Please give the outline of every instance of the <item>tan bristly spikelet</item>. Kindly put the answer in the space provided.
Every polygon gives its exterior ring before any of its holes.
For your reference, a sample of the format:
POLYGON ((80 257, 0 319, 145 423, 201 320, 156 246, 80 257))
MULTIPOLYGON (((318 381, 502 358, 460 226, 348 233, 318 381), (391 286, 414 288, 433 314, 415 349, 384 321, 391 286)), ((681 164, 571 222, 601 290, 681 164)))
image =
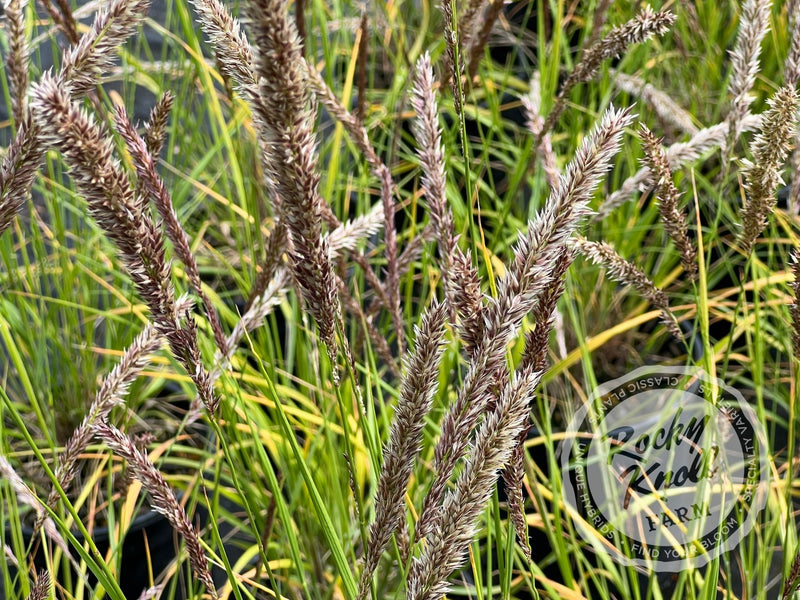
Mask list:
POLYGON ((502 477, 506 494, 506 502, 510 520, 513 526, 519 546, 528 562, 532 560, 532 553, 529 536, 528 526, 525 511, 525 499, 523 487, 525 472, 525 441, 532 426, 528 424, 520 433, 517 439, 510 458, 502 473, 502 477))
POLYGON ((272 170, 269 179, 276 195, 281 198, 281 218, 291 236, 292 248, 290 254, 294 275, 310 313, 315 318, 332 363, 336 361, 337 348, 335 330, 341 317, 336 284, 327 241, 322 235, 323 201, 318 191, 319 178, 312 112, 300 40, 293 22, 288 19, 287 6, 285 0, 254 0, 249 3, 250 28, 257 55, 257 72, 260 77, 260 97, 268 111, 264 118, 268 137, 266 141, 268 153, 273 155, 268 164, 272 170))
POLYGON ((110 0, 97 14, 90 31, 83 35, 77 44, 71 47, 64 53, 62 67, 58 77, 62 81, 70 83, 72 93, 76 96, 80 96, 93 89, 104 73, 108 72, 113 65, 115 49, 131 35, 137 26, 144 18, 150 6, 150 0, 110 0))
POLYGON ((446 306, 434 304, 424 314, 417 332, 415 348, 406 366, 406 373, 390 431, 390 438, 384 448, 377 493, 375 499, 375 517, 369 528, 369 539, 359 586, 358 599, 362 600, 367 596, 372 578, 384 551, 404 517, 404 499, 416 457, 421 447, 425 419, 432 405, 438 382, 439 366, 444 347, 443 342, 447 315, 446 306))
MULTIPOLYGON (((539 71, 535 71, 530 81, 528 93, 521 98, 526 115, 526 124, 530 132, 535 136, 539 136, 542 132, 545 121, 541 114, 541 83, 539 71)), ((551 188, 555 187, 558 183, 559 173, 552 145, 550 134, 543 134, 537 152, 542 161, 547 181, 551 188)))
POLYGON ((452 285, 456 311, 459 318, 457 325, 458 334, 467 355, 471 357, 480 343, 484 330, 483 314, 484 306, 484 299, 479 276, 475 268, 470 254, 464 252, 456 246, 451 255, 448 280, 452 285))
MULTIPOLYGON (((800 82, 800 0, 790 0, 787 4, 787 13, 789 20, 789 38, 791 42, 791 47, 784 66, 784 85, 796 88, 800 82)), ((798 128, 794 142, 795 147, 790 160, 790 188, 789 207, 793 214, 800 214, 800 128, 798 128)))
POLYGON ((777 188, 782 181, 781 175, 796 129, 799 100, 796 89, 785 87, 778 90, 768 102, 769 108, 763 116, 761 129, 750 145, 752 160, 742 160, 742 170, 744 177, 745 204, 741 212, 742 228, 738 237, 741 249, 747 256, 751 252, 756 240, 767 225, 767 218, 773 211, 777 200, 775 194, 777 188))
POLYGON ((161 96, 155 106, 151 109, 148 121, 145 125, 145 133, 143 137, 148 151, 153 157, 157 160, 163 146, 166 133, 166 128, 171 110, 174 103, 175 97, 170 91, 165 91, 161 96))
POLYGON ((788 36, 791 44, 790 49, 784 64, 784 85, 795 89, 800 81, 800 1, 796 0, 790 0, 786 6, 788 22, 788 36))
POLYGON ((617 87, 626 93, 637 96, 651 108, 662 120, 675 126, 682 132, 695 136, 699 130, 693 121, 690 113, 684 109, 666 93, 658 89, 654 86, 637 77, 619 72, 614 72, 614 82, 617 87))
MULTIPOLYGON (((518 370, 523 371, 529 368, 535 372, 544 372, 547 367, 547 356, 550 334, 555 324, 557 315, 557 303, 565 288, 564 275, 576 256, 574 250, 570 249, 559 258, 553 271, 553 281, 542 293, 532 313, 534 330, 527 335, 525 346, 518 370)), ((524 442, 527 437, 527 429, 521 433, 513 452, 511 461, 503 471, 503 478, 507 495, 508 510, 520 545, 527 558, 531 559, 527 521, 524 510, 523 481, 525 475, 524 466, 524 442)))
POLYGON ((272 181, 274 155, 270 151, 268 141, 273 135, 267 124, 270 111, 260 93, 253 50, 238 20, 234 18, 223 4, 217 0, 193 0, 199 19, 199 23, 213 47, 223 75, 233 80, 235 89, 250 108, 260 147, 260 161, 271 189, 270 201, 276 216, 274 225, 269 238, 266 251, 248 298, 247 309, 266 292, 284 253, 289 243, 287 231, 279 216, 281 200, 272 181))
POLYGON ((0 235, 9 227, 28 199, 35 175, 44 154, 44 148, 38 138, 38 129, 28 113, 22 121, 17 124, 17 134, 0 161, 0 235))
POLYGON ((43 570, 38 573, 37 579, 31 589, 31 591, 26 600, 48 600, 51 584, 49 572, 45 570, 43 570))
POLYGON ((124 459, 133 475, 142 485, 149 495, 151 507, 165 517, 173 528, 185 542, 189 554, 191 567, 195 575, 214 599, 218 598, 211 574, 207 557, 203 549, 199 534, 189 519, 183 507, 177 500, 174 493, 161 473, 144 452, 137 448, 131 439, 114 426, 106 422, 100 422, 93 426, 93 433, 118 456, 124 459))
POLYGON ((452 212, 447 202, 446 193, 445 159, 436 96, 434 90, 434 79, 430 56, 426 53, 418 59, 411 103, 416 113, 413 126, 417 143, 417 153, 422 171, 422 188, 429 205, 431 223, 436 233, 440 260, 440 270, 451 320, 458 314, 461 318, 459 325, 462 339, 468 351, 472 351, 476 340, 480 338, 482 329, 482 295, 477 273, 470 256, 461 252, 456 245, 452 212))
POLYGON ((25 31, 25 11, 28 4, 27 0, 5 0, 3 4, 5 20, 7 24, 8 54, 5 64, 5 69, 9 84, 12 103, 12 113, 15 124, 20 124, 24 119, 27 112, 27 100, 26 96, 28 88, 30 63, 30 49, 25 31))
POLYGON ((417 528, 418 537, 436 531, 441 521, 441 499, 457 463, 466 449, 470 435, 492 397, 497 372, 505 368, 505 351, 518 330, 525 315, 533 308, 542 292, 552 284, 556 264, 567 250, 567 241, 589 212, 588 205, 593 193, 620 147, 623 130, 634 119, 626 110, 617 110, 611 107, 591 134, 587 136, 542 210, 520 238, 514 252, 514 259, 498 284, 498 297, 490 299, 483 312, 485 325, 481 341, 470 360, 469 366, 456 400, 450 407, 441 424, 441 436, 434 450, 434 467, 436 477, 425 499, 417 528))
POLYGON ((793 277, 793 280, 791 285, 794 292, 793 302, 790 306, 790 314, 792 319, 793 339, 793 347, 796 360, 800 361, 800 257, 797 250, 793 250, 790 255, 790 265, 793 277))
POLYGON ((137 174, 137 185, 156 207, 161 218, 166 233, 173 245, 174 252, 185 266, 187 276, 192 286, 202 302, 218 348, 224 353, 226 352, 226 340, 218 314, 210 299, 203 289, 198 266, 191 249, 191 240, 180 223, 169 192, 156 171, 153 157, 149 151, 146 142, 134 129, 123 107, 117 106, 114 116, 115 129, 125 142, 137 174))
POLYGON ((454 19, 454 0, 441 0, 439 7, 442 13, 443 23, 443 33, 445 40, 445 52, 444 59, 445 71, 443 80, 444 84, 449 81, 452 89, 454 109, 460 120, 462 109, 461 83, 464 70, 464 59, 457 31, 453 29, 454 19))
MULTIPOLYGON (((271 135, 268 125, 270 110, 259 92, 259 86, 253 49, 248 40, 239 22, 219 0, 191 0, 199 16, 199 23, 214 49, 220 69, 223 75, 233 80, 235 90, 249 106, 261 147, 260 159, 268 178, 272 171, 272 160, 266 143, 271 135)), ((281 248, 285 245, 285 230, 279 223, 273 233, 277 234, 276 241, 281 248)), ((268 283, 268 279, 259 282, 255 296, 261 293, 268 283)), ((276 212, 280 204, 280 198, 274 195, 270 199, 276 212)), ((267 270, 275 265, 268 263, 267 270)))
POLYGON ((361 151, 375 175, 381 169, 386 167, 375 151, 366 128, 362 120, 348 110, 336 96, 320 74, 313 66, 304 60, 304 65, 308 79, 308 83, 318 100, 330 113, 335 119, 341 123, 355 145, 361 151))
POLYGON ((395 227, 394 222, 395 205, 394 200, 395 186, 389 169, 378 156, 373 147, 363 122, 359 117, 348 111, 314 67, 304 60, 304 64, 309 85, 319 102, 324 105, 333 117, 341 123, 370 166, 372 173, 379 180, 382 205, 384 209, 384 238, 386 247, 387 269, 385 286, 372 276, 371 270, 367 262, 356 259, 364 271, 370 285, 381 299, 385 307, 389 312, 395 328, 396 337, 402 353, 403 348, 402 319, 399 303, 399 269, 395 227))
POLYGON ((643 123, 640 134, 645 152, 645 162, 654 174, 653 180, 657 188, 656 194, 660 216, 665 229, 681 253, 682 263, 684 270, 693 281, 697 278, 698 270, 696 252, 688 236, 686 221, 684 214, 679 210, 679 199, 680 195, 674 184, 668 160, 661 143, 643 123))
POLYGON ((413 124, 422 172, 422 188, 429 205, 433 225, 437 235, 440 253, 443 261, 448 261, 455 244, 453 218, 447 205, 446 190, 444 148, 441 137, 438 107, 434 91, 434 76, 429 54, 425 53, 418 59, 411 103, 416 113, 416 117, 413 124))
MULTIPOLYGON (((225 6, 218 0, 192 0, 199 18, 199 23, 213 47, 222 73, 233 80, 235 89, 249 106, 262 150, 260 157, 264 169, 268 176, 272 172, 271 157, 267 147, 267 142, 271 134, 267 126, 270 110, 260 94, 253 49, 241 27, 239 20, 233 17, 225 6)), ((285 244, 283 227, 278 227, 277 231, 281 247, 285 244)), ((280 204, 280 198, 274 195, 270 200, 275 210, 280 204)), ((258 293, 267 285, 268 281, 263 281, 258 293)))
MULTIPOLYGON (((145 133, 143 137, 147 150, 152 156, 154 161, 157 161, 163 145, 166 134, 166 128, 174 98, 170 91, 165 91, 151 110, 148 121, 145 125, 145 133)), ((138 177, 135 182, 135 195, 138 197, 144 195, 144 181, 138 177)))
POLYGON ((71 3, 67 0, 39 0, 38 4, 44 7, 53 23, 61 32, 70 44, 74 44, 78 43, 80 37, 77 30, 77 22, 74 15, 71 3))
POLYGON ((729 156, 741 131, 741 121, 748 114, 752 100, 751 91, 760 69, 759 58, 761 44, 768 31, 772 0, 743 0, 736 43, 731 53, 731 67, 732 73, 728 87, 728 92, 731 99, 731 107, 727 120, 729 129, 726 142, 729 156))
POLYGON ((46 146, 58 148, 69 166, 72 176, 88 203, 90 212, 109 237, 119 246, 123 259, 135 282, 154 314, 154 321, 174 319, 174 300, 169 280, 169 267, 164 254, 163 244, 151 219, 144 213, 141 199, 135 198, 132 186, 113 154, 111 139, 93 118, 72 101, 58 80, 46 75, 32 91, 31 109, 41 130, 41 137, 46 146))
MULTIPOLYGON (((143 19, 149 7, 149 0, 112 0, 105 9, 98 12, 91 28, 81 38, 78 44, 66 51, 63 57, 62 67, 57 77, 74 99, 79 98, 94 86, 112 62, 115 50, 134 30, 143 19)), ((18 129, 14 140, 0 163, 0 236, 5 231, 24 205, 30 191, 35 175, 46 149, 39 137, 38 127, 29 116, 17 124, 18 129)))
POLYGON ((555 326, 557 319, 557 303, 565 288, 565 281, 564 277, 569 267, 573 262, 576 255, 574 248, 570 248, 559 259, 553 272, 554 278, 552 282, 543 292, 532 312, 534 330, 527 334, 526 341, 520 363, 519 369, 531 368, 536 371, 544 371, 547 367, 548 361, 547 359, 550 333, 555 326))
POLYGON ((60 81, 46 75, 40 84, 34 87, 31 97, 31 109, 41 130, 42 143, 60 150, 75 182, 88 204, 89 212, 108 236, 117 246, 122 260, 137 290, 149 307, 156 327, 167 339, 173 353, 186 369, 211 413, 215 411, 218 403, 201 361, 195 324, 188 313, 177 314, 171 278, 171 266, 165 255, 163 236, 151 219, 141 198, 137 198, 128 178, 113 155, 112 139, 70 98, 60 81))
MULTIPOLYGON (((199 18, 199 23, 216 52, 221 70, 224 75, 233 79, 236 89, 248 103, 255 104, 259 103, 257 84, 252 49, 242 29, 238 19, 234 18, 223 4, 217 0, 191 0, 199 18)), ((254 116, 260 116, 254 110, 254 116)))
POLYGON ((550 132, 566 106, 567 96, 575 85, 589 81, 594 77, 605 60, 622 55, 632 45, 641 43, 656 35, 663 35, 675 21, 675 15, 663 11, 655 12, 647 5, 635 17, 623 25, 614 28, 606 35, 583 53, 580 61, 562 84, 553 107, 547 117, 540 133, 537 137, 535 147, 540 144, 545 134, 550 132))
POLYGON ((391 316, 399 343, 402 350, 402 320, 399 304, 399 269, 394 221, 395 203, 394 205, 395 186, 389 169, 378 156, 370 142, 368 133, 361 119, 347 110, 318 72, 313 66, 304 61, 309 85, 319 102, 323 104, 333 117, 342 124, 352 140, 367 161, 373 174, 379 180, 381 200, 384 211, 384 237, 386 245, 387 265, 387 274, 385 286, 374 276, 367 262, 358 256, 353 257, 362 268, 370 284, 391 316))
POLYGON ((413 561, 408 578, 407 595, 408 600, 440 600, 449 589, 447 580, 451 573, 464 564, 469 545, 477 531, 477 524, 497 482, 499 472, 509 461, 516 443, 526 426, 531 398, 542 374, 528 370, 515 375, 505 386, 498 398, 495 409, 486 418, 477 432, 465 465, 453 489, 445 496, 438 526, 430 532, 419 558, 413 561))
POLYGON ((594 263, 603 267, 614 280, 634 288, 647 300, 662 312, 662 322, 677 340, 683 341, 683 335, 676 319, 669 306, 667 295, 652 282, 643 271, 621 256, 608 244, 604 242, 592 242, 582 238, 575 238, 575 246, 583 255, 594 263))
POLYGON ((788 600, 793 597, 794 594, 800 586, 800 550, 799 548, 792 562, 789 573, 783 583, 783 592, 781 596, 781 600, 788 600))
POLYGON ((359 243, 370 236, 379 232, 382 224, 382 207, 379 205, 374 205, 370 212, 362 216, 357 217, 344 223, 336 229, 330 232, 327 237, 331 250, 331 255, 334 259, 348 252, 354 252, 357 248, 359 243))
MULTIPOLYGON (((674 170, 679 168, 686 164, 699 158, 705 153, 723 144, 729 129, 728 124, 724 122, 701 130, 687 142, 674 143, 665 150, 670 168, 674 170)), ((646 190, 647 183, 652 176, 650 168, 645 166, 641 168, 633 175, 624 181, 617 191, 609 195, 597 211, 597 220, 601 220, 621 205, 631 200, 637 192, 642 192, 646 190)), ((761 122, 761 115, 747 115, 740 124, 742 132, 750 131, 758 127, 761 122)))

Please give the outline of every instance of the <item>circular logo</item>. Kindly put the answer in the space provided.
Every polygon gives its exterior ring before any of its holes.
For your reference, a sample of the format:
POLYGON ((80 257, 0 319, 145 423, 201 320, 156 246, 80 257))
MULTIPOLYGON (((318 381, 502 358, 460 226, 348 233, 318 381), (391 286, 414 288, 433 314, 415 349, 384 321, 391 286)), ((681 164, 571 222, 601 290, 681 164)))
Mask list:
POLYGON ((691 566, 700 567, 723 552, 732 550, 749 531, 766 501, 768 460, 764 431, 753 412, 740 393, 697 368, 669 367, 643 367, 624 377, 599 386, 571 421, 561 451, 564 499, 581 535, 596 548, 608 552, 622 563, 659 571, 676 572, 691 566))

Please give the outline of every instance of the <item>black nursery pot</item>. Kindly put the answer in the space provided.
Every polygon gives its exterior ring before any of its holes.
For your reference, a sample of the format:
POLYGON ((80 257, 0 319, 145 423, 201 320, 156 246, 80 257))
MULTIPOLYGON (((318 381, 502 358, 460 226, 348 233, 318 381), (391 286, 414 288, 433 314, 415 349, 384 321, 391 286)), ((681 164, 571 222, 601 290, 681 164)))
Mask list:
MULTIPOLYGON (((135 518, 125 536, 122 546, 118 582, 123 593, 128 600, 139 598, 143 591, 149 587, 150 571, 156 577, 167 568, 176 555, 176 542, 172 528, 164 516, 154 511, 150 511, 135 518)), ((92 539, 102 557, 105 556, 109 548, 110 533, 108 527, 96 527, 93 532, 92 539)), ((32 558, 37 571, 46 569, 44 552, 39 548, 32 558)), ((23 538, 26 546, 30 547, 33 536, 33 530, 26 526, 23 530, 23 538)), ((90 571, 86 575, 87 583, 93 587, 97 585, 97 577, 90 571)), ((2 580, 0 580, 0 599, 5 597, 2 580)), ((81 542, 85 539, 79 532, 75 532, 75 537, 81 542)), ((72 575, 76 579, 82 576, 73 570, 72 575)), ((8 526, 5 535, 9 535, 8 526)))

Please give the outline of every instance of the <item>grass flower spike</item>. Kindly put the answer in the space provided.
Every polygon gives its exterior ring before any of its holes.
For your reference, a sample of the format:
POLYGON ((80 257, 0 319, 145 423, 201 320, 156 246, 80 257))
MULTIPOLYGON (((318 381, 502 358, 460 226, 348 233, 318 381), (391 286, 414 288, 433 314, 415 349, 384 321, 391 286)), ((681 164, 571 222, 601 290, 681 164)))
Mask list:
POLYGON ((556 98, 554 107, 547 116, 538 136, 535 146, 539 146, 545 134, 549 133, 565 108, 567 95, 577 84, 586 82, 593 78, 604 61, 610 58, 621 56, 630 45, 641 43, 653 36, 664 34, 675 21, 675 14, 662 11, 655 12, 647 5, 634 18, 622 25, 614 28, 605 36, 583 52, 580 61, 562 84, 556 98))
POLYGON ((791 599, 800 585, 796 465, 800 457, 800 198, 800 89, 800 0, 741 0, 731 2, 511 2, 500 0, 415 0, 412 4, 249 0, 145 0, 1 0, 0 79, 7 107, 0 107, 0 593, 4 600, 96 598, 148 600, 546 598, 701 600, 718 596, 791 599), (666 429, 685 432, 719 410, 722 435, 661 444, 666 429), (696 484, 706 493, 709 518, 677 523, 696 484), (652 553, 658 533, 651 513, 688 552, 652 553), (633 507, 640 465, 652 487, 633 507), (715 537, 736 517, 736 536, 715 537), (690 551, 701 528, 705 554, 690 551), (664 408, 675 397, 683 410, 664 408))
POLYGON ((642 125, 640 135, 642 139, 646 156, 645 161, 654 174, 654 182, 657 187, 657 195, 662 223, 666 231, 681 252, 683 268, 693 280, 697 278, 697 257, 696 252, 688 236, 685 216, 680 212, 678 203, 679 193, 673 182, 668 159, 659 141, 646 126, 642 125))
POLYGON ((745 204, 741 211, 742 229, 738 238, 745 255, 750 254, 758 237, 767 225, 767 218, 772 212, 776 203, 775 195, 778 185, 782 182, 781 171, 787 158, 795 131, 800 100, 797 90, 786 87, 777 91, 769 102, 769 109, 764 116, 760 130, 751 145, 752 159, 743 161, 745 204))
POLYGON ((148 459, 147 455, 134 445, 133 441, 118 429, 106 422, 99 422, 93 426, 94 434, 107 445, 116 454, 126 461, 134 476, 148 492, 152 508, 166 517, 169 522, 186 544, 190 556, 192 568, 198 580, 202 582, 212 599, 218 598, 211 574, 207 558, 200 541, 199 535, 161 473, 148 459))
POLYGON ((282 0, 252 0, 249 6, 251 32, 257 52, 256 65, 260 80, 259 92, 267 112, 264 116, 268 137, 266 141, 270 167, 269 180, 274 194, 280 198, 282 219, 290 234, 292 246, 291 256, 294 275, 310 311, 320 327, 320 333, 333 363, 336 353, 335 327, 340 317, 339 302, 328 242, 322 235, 322 199, 318 191, 319 178, 313 126, 313 118, 302 52, 302 45, 294 25, 288 18, 286 3, 282 0))
POLYGON ((455 489, 449 492, 445 497, 438 525, 428 536, 427 543, 420 557, 414 561, 409 576, 407 597, 411 600, 438 600, 446 594, 449 588, 447 577, 464 563, 469 545, 476 532, 477 518, 484 509, 501 470, 510 460, 519 435, 526 427, 530 400, 542 374, 527 370, 514 376, 499 396, 495 409, 488 415, 478 431, 463 470, 456 483, 455 489))
POLYGON ((768 34, 771 4, 770 0, 746 0, 742 3, 738 35, 735 47, 731 53, 732 71, 728 91, 732 101, 731 110, 728 117, 729 131, 727 142, 728 147, 732 152, 732 147, 741 132, 741 121, 748 113, 752 100, 751 91, 759 70, 759 56, 763 39, 768 34))
POLYGON ((146 211, 141 199, 135 197, 133 187, 117 161, 112 156, 112 147, 108 137, 92 118, 77 106, 56 79, 46 75, 32 93, 31 109, 41 130, 44 143, 60 150, 89 206, 89 211, 109 237, 114 241, 137 289, 150 308, 156 327, 167 339, 174 354, 181 362, 197 386, 199 393, 210 412, 215 412, 218 403, 201 360, 194 323, 187 313, 178 315, 171 278, 171 266, 165 255, 163 237, 146 211))
POLYGON ((441 436, 433 454, 436 477, 426 498, 417 528, 418 537, 438 530, 442 514, 440 504, 447 484, 467 447, 470 435, 492 398, 496 374, 505 368, 505 352, 508 344, 519 329, 523 317, 531 311, 544 291, 556 278, 554 268, 567 250, 567 242, 575 232, 580 222, 589 214, 588 203, 599 182, 620 147, 623 130, 633 119, 629 111, 612 109, 608 110, 595 130, 586 138, 539 215, 529 224, 527 232, 521 235, 506 274, 498 284, 498 297, 489 301, 484 313, 485 327, 483 336, 475 351, 456 400, 450 407, 441 425, 441 436))
POLYGON ((424 424, 437 389, 439 366, 442 354, 447 311, 445 305, 433 305, 423 317, 416 338, 416 347, 408 363, 388 442, 384 450, 383 464, 375 501, 375 518, 370 527, 370 537, 359 588, 359 598, 366 598, 370 581, 378 565, 379 560, 391 537, 401 525, 404 514, 404 505, 403 501, 412 472, 415 459, 421 447, 424 424))

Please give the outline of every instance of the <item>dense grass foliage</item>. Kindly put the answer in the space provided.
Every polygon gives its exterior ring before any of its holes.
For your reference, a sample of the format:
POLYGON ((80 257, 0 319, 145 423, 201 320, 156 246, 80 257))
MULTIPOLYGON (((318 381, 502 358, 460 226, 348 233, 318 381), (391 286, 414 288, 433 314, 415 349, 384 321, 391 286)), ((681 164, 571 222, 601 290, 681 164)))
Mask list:
POLYGON ((0 184, 0 594, 4 599, 201 598, 415 599, 464 598, 791 598, 800 582, 795 483, 800 376, 799 152, 800 4, 795 0, 642 4, 619 2, 401 0, 367 5, 341 0, 191 0, 90 2, 3 0, 0 184), (578 532, 586 525, 565 503, 558 451, 571 419, 599 385, 645 365, 698 367, 742 393, 766 433, 769 485, 764 509, 737 548, 674 574, 627 566, 578 532), (153 510, 172 534, 167 561, 158 562, 155 546, 135 557, 126 549, 153 510), (146 578, 123 590, 131 560, 145 566, 146 578))

